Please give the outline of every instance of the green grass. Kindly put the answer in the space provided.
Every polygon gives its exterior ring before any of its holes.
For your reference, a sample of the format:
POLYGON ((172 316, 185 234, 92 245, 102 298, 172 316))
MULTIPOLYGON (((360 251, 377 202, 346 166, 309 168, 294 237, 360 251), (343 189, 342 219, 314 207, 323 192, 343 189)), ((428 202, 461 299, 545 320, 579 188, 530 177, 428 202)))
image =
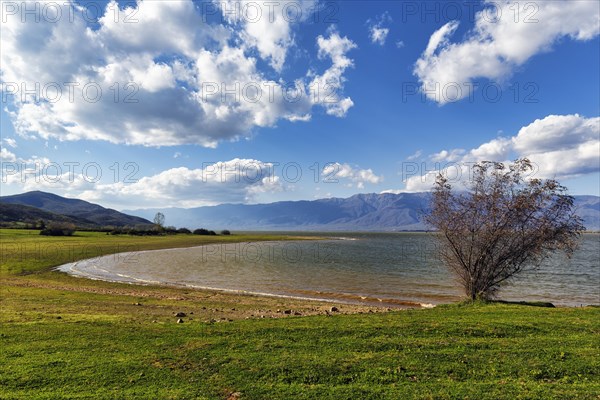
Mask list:
MULTIPOLYGON (((511 304, 456 304, 428 310, 410 310, 369 314, 251 319, 243 319, 244 313, 230 322, 209 322, 223 315, 282 306, 285 300, 243 296, 231 296, 172 288, 138 287, 71 278, 47 269, 66 256, 59 252, 56 257, 42 258, 31 264, 10 258, 2 276, 0 326, 0 399, 46 399, 69 398, 111 399, 412 399, 600 399, 600 308, 545 308, 511 304), (173 314, 183 310, 188 314, 183 324, 177 324, 173 314)), ((166 244, 152 238, 102 237, 87 233, 77 238, 76 252, 91 241, 113 246, 127 242, 156 248, 166 244)), ((2 245, 30 241, 27 246, 45 242, 48 238, 20 237, 18 232, 2 232, 2 245)), ((163 238, 183 246, 188 239, 163 238)))

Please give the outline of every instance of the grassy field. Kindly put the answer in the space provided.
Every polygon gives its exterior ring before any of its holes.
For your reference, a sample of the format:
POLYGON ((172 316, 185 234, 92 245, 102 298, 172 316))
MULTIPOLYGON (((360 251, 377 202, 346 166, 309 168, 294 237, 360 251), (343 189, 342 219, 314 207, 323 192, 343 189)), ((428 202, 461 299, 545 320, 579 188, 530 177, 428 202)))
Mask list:
POLYGON ((555 309, 505 304, 470 304, 442 306, 428 310, 376 311, 341 305, 340 312, 323 315, 329 304, 170 288, 133 286, 73 278, 50 270, 52 266, 77 259, 112 252, 195 245, 207 240, 273 240, 271 236, 192 237, 118 237, 89 233, 71 238, 46 238, 24 231, 0 231, 2 254, 0 302, 0 399, 55 399, 59 398, 138 399, 436 399, 600 399, 600 308, 555 309), (177 323, 176 312, 184 312, 183 323, 177 323), (287 308, 303 316, 282 313, 287 308))

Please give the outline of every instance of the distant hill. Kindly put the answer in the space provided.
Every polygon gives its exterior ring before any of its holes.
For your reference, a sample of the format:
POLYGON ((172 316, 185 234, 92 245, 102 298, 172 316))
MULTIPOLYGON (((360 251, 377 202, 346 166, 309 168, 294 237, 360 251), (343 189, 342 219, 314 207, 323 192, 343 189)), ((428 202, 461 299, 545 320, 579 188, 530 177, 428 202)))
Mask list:
POLYGON ((81 228, 93 228, 97 224, 85 219, 67 216, 46 211, 33 207, 27 206, 20 204, 14 204, 0 203, 0 226, 14 226, 18 226, 22 224, 24 226, 30 225, 37 226, 40 220, 44 221, 45 224, 54 223, 72 223, 81 228))
MULTIPOLYGON (((91 203, 82 200, 66 198, 54 194, 38 191, 34 191, 16 195, 0 197, 0 204, 9 205, 9 204, 26 206, 30 207, 22 210, 27 214, 32 215, 36 212, 29 208, 32 207, 44 211, 54 214, 53 219, 58 215, 72 218, 80 223, 72 222, 79 226, 83 224, 90 224, 98 226, 114 226, 119 227, 126 226, 145 225, 152 224, 149 220, 136 216, 129 215, 91 203)), ((14 208, 10 209, 6 209, 13 214, 19 210, 14 208)))
MULTIPOLYGON (((427 230, 428 228, 421 220, 422 213, 428 208, 429 193, 405 193, 397 194, 385 193, 383 194, 358 194, 348 198, 335 198, 310 201, 290 201, 256 205, 228 204, 187 209, 183 208, 171 208, 131 210, 125 212, 147 218, 151 218, 159 211, 165 214, 167 224, 179 227, 205 227, 213 229, 258 230, 302 230, 325 231, 408 231, 427 230)), ((600 231, 600 196, 574 196, 578 214, 584 219, 584 224, 588 230, 600 231)))

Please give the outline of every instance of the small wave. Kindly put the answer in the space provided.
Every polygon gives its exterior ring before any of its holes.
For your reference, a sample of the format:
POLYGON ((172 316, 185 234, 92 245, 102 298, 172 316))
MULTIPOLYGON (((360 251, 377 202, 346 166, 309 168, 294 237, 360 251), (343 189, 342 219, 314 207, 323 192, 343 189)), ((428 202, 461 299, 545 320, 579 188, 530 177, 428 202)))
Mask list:
POLYGON ((291 289, 289 293, 297 294, 303 297, 323 301, 329 301, 356 304, 393 307, 402 308, 413 308, 422 307, 429 308, 427 303, 422 303, 408 300, 393 298, 388 298, 372 297, 362 294, 339 293, 331 292, 304 290, 295 290, 291 289))

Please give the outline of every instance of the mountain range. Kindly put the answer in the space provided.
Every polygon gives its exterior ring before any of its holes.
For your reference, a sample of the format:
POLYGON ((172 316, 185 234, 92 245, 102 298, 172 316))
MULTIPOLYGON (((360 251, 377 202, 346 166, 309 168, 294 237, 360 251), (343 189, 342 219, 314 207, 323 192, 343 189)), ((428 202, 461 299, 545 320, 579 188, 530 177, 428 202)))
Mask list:
MULTIPOLYGON (((398 194, 385 193, 381 194, 358 194, 348 198, 334 198, 309 201, 288 201, 257 205, 227 204, 194 208, 172 208, 128 210, 127 213, 150 219, 159 211, 165 215, 167 225, 194 227, 199 226, 209 227, 213 229, 258 230, 303 230, 326 231, 409 231, 428 230, 427 226, 421 221, 423 213, 427 210, 430 197, 430 193, 404 193, 398 194)), ((584 224, 588 230, 600 231, 600 196, 575 196, 575 205, 579 216, 584 219, 584 224)))
MULTIPOLYGON (((308 201, 286 201, 267 204, 228 204, 191 208, 163 208, 130 210, 121 212, 81 200, 66 198, 46 192, 35 191, 16 195, 0 197, 0 222, 34 222, 41 219, 45 221, 70 222, 82 228, 95 228, 103 226, 113 226, 117 227, 149 225, 157 212, 165 214, 165 225, 178 227, 241 230, 341 231, 416 231, 429 229, 420 219, 428 206, 430 193, 374 194, 358 194, 348 198, 333 198, 308 201)), ((600 196, 574 196, 578 215, 583 218, 587 230, 600 231, 600 196)))
POLYGON ((345 199, 337 198, 323 199, 311 201, 287 201, 264 204, 249 205, 241 204, 227 204, 194 208, 176 208, 127 210, 128 213, 150 219, 157 212, 161 212, 166 216, 166 225, 183 226, 201 226, 213 229, 260 230, 310 230, 333 231, 371 231, 424 230, 428 229, 420 220, 420 214, 426 209, 428 201, 428 193, 414 193, 409 194, 359 194, 345 199))

